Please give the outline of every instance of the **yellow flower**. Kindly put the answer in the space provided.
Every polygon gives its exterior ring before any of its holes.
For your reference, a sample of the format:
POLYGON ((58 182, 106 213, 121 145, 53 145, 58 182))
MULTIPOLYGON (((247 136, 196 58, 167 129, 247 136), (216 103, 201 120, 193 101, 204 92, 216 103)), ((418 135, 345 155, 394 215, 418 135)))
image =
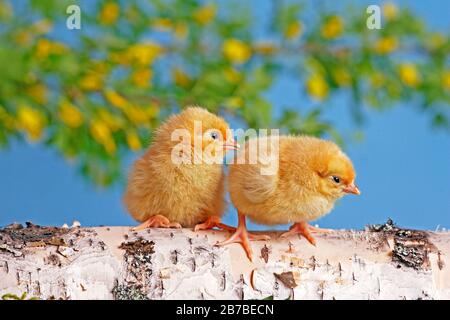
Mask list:
POLYGON ((231 108, 239 108, 243 106, 244 105, 244 101, 241 97, 237 96, 232 96, 225 101, 225 105, 231 108))
POLYGON ((60 119, 68 126, 72 128, 77 128, 81 126, 83 122, 83 115, 76 106, 65 100, 64 100, 60 103, 59 107, 59 111, 58 114, 60 119))
POLYGON ((149 120, 149 115, 144 108, 142 108, 138 106, 133 105, 129 105, 123 110, 126 115, 131 122, 137 125, 146 124, 149 120))
POLYGON ((36 47, 36 54, 37 58, 41 58, 42 59, 46 58, 50 55, 55 54, 55 55, 59 55, 65 52, 67 49, 65 45, 60 43, 43 38, 42 38, 38 40, 36 47))
POLYGON ((111 131, 107 124, 101 120, 97 119, 96 119, 91 122, 90 127, 90 132, 93 137, 98 143, 102 145, 109 154, 114 154, 116 150, 116 144, 112 136, 111 131))
POLYGON ((206 25, 211 22, 214 18, 215 17, 217 8, 214 4, 208 4, 198 9, 193 13, 193 17, 196 22, 202 25, 206 25))
POLYGON ((176 84, 181 87, 185 88, 189 86, 191 82, 191 79, 183 70, 176 68, 172 70, 172 78, 175 84, 176 84))
POLYGON ((120 109, 122 109, 126 108, 129 104, 129 102, 123 97, 114 91, 110 90, 106 90, 104 93, 106 100, 114 106, 120 109))
POLYGON ((328 86, 327 82, 325 80, 321 75, 317 74, 313 74, 307 81, 306 83, 307 91, 311 96, 319 100, 323 100, 328 94, 329 89, 328 86))
POLYGON ((399 66, 399 74, 402 81, 405 85, 409 86, 414 87, 419 84, 420 80, 420 76, 417 69, 415 65, 410 63, 404 63, 399 66))
POLYGON ((344 25, 342 18, 338 16, 332 16, 325 22, 321 29, 321 33, 324 38, 328 39, 332 39, 337 37, 342 33, 344 25))
POLYGON ((188 27, 185 23, 179 22, 181 23, 177 23, 174 28, 174 34, 178 39, 182 39, 186 38, 187 35, 189 30, 188 31, 188 27))
POLYGON ((114 24, 117 20, 119 16, 120 10, 120 8, 118 4, 113 2, 108 2, 102 7, 100 12, 99 14, 99 18, 100 22, 104 25, 110 25, 114 24))
POLYGON ((137 135, 136 131, 132 130, 128 130, 126 136, 127 143, 129 147, 132 151, 137 151, 141 149, 142 147, 142 145, 138 135, 137 135))
POLYGON ((267 42, 261 42, 254 45, 254 51, 260 54, 265 55, 270 55, 275 54, 278 50, 278 49, 274 44, 267 42))
POLYGON ((240 64, 246 62, 250 58, 252 53, 251 49, 248 45, 241 41, 237 39, 228 39, 223 43, 222 50, 226 58, 232 62, 240 64))
POLYGON ((235 84, 240 82, 242 80, 242 76, 238 71, 233 68, 226 68, 224 71, 224 75, 228 82, 235 84))
POLYGON ((97 91, 101 89, 103 84, 103 81, 101 77, 97 74, 92 73, 83 77, 80 81, 80 88, 86 91, 97 91))
POLYGON ((168 31, 173 27, 172 22, 170 19, 166 18, 157 18, 152 21, 151 26, 156 29, 160 31, 168 31))
POLYGON ((18 127, 26 132, 30 140, 35 141, 40 139, 43 133, 44 128, 45 124, 45 119, 43 114, 38 110, 30 107, 26 105, 20 105, 17 116, 17 121, 18 127))
POLYGON ((398 47, 398 41, 395 37, 391 36, 389 36, 378 39, 374 47, 375 52, 376 52, 380 54, 386 54, 395 51, 398 47))
POLYGON ((396 5, 395 4, 391 2, 388 2, 384 4, 382 10, 383 8, 383 14, 386 18, 387 20, 391 20, 395 19, 398 13, 398 9, 396 5))
POLYGON ((142 43, 136 44, 132 46, 128 49, 128 55, 130 60, 135 62, 139 65, 143 66, 147 66, 153 63, 153 61, 161 55, 163 50, 162 47, 157 44, 152 42, 142 43))
POLYGON ((98 118, 104 122, 109 128, 110 130, 114 132, 122 128, 123 126, 123 120, 119 117, 111 113, 106 109, 100 109, 98 112, 98 118))
POLYGON ((337 84, 341 86, 347 86, 351 84, 351 80, 352 80, 351 76, 348 71, 342 68, 339 68, 333 71, 333 77, 337 84))
POLYGON ((39 40, 36 47, 36 56, 39 58, 45 58, 50 54, 51 48, 51 43, 49 40, 45 39, 39 39, 39 40))
POLYGON ((47 101, 47 88, 44 84, 40 83, 33 85, 26 90, 26 93, 36 102, 40 104, 45 104, 47 101))
POLYGON ((152 71, 149 69, 141 69, 133 72, 131 76, 132 83, 139 87, 144 88, 145 88, 149 87, 151 78, 152 78, 152 71))
POLYGON ((292 21, 287 27, 284 32, 284 36, 288 39, 295 39, 299 37, 302 31, 303 27, 302 23, 299 21, 292 21))
POLYGON ((130 62, 130 56, 129 51, 124 51, 122 52, 113 52, 109 54, 109 60, 110 60, 115 63, 124 65, 128 65, 130 62))
POLYGON ((450 90, 450 70, 448 70, 444 72, 443 77, 443 87, 448 90, 450 90))

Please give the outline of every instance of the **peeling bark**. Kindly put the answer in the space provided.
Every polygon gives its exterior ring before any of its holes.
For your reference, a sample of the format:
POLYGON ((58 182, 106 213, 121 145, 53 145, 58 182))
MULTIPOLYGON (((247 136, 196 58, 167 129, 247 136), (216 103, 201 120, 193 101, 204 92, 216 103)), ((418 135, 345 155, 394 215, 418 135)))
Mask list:
POLYGON ((240 245, 235 244, 225 247, 216 247, 215 242, 224 240, 228 233, 220 231, 204 231, 196 233, 189 229, 155 229, 133 232, 128 227, 66 228, 42 227, 30 224, 25 227, 15 224, 0 230, 0 296, 35 297, 42 299, 261 299, 269 297, 276 299, 450 299, 450 233, 410 230, 399 228, 389 221, 383 225, 373 226, 364 231, 336 231, 329 234, 317 235, 317 247, 312 246, 304 239, 297 237, 287 240, 278 238, 279 232, 270 232, 272 241, 251 242, 255 252, 254 263, 249 262, 240 245))

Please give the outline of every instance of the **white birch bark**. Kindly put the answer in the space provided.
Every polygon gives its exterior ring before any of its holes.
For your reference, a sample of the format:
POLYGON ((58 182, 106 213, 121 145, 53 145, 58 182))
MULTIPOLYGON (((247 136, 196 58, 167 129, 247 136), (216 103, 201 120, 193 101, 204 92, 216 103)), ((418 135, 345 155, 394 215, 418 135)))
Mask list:
POLYGON ((218 248, 215 243, 226 238, 228 233, 220 231, 204 231, 196 233, 189 229, 153 229, 140 232, 131 232, 129 227, 110 227, 55 229, 31 226, 27 228, 14 230, 10 228, 0 231, 0 297, 5 294, 22 295, 25 291, 28 297, 44 299, 260 299, 270 297, 280 299, 450 299, 450 232, 428 232, 397 229, 377 232, 369 231, 336 231, 329 234, 316 235, 317 243, 316 248, 302 238, 278 239, 279 233, 270 231, 272 240, 264 242, 252 242, 254 262, 249 261, 240 245, 236 244, 218 248))

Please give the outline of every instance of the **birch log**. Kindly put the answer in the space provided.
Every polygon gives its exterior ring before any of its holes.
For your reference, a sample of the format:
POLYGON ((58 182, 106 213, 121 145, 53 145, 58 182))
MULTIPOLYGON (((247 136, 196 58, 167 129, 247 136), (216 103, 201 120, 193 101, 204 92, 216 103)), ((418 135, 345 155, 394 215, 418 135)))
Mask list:
POLYGON ((0 296, 9 297, 26 295, 42 299, 261 299, 271 297, 275 299, 450 299, 450 233, 418 231, 397 228, 391 222, 362 231, 340 231, 317 235, 317 247, 312 246, 304 238, 278 239, 279 233, 270 231, 272 240, 264 242, 252 242, 254 262, 248 260, 240 245, 236 244, 218 248, 215 243, 226 238, 229 233, 221 231, 204 231, 196 233, 189 229, 155 229, 132 232, 129 227, 63 228, 12 225, 0 230, 0 296))

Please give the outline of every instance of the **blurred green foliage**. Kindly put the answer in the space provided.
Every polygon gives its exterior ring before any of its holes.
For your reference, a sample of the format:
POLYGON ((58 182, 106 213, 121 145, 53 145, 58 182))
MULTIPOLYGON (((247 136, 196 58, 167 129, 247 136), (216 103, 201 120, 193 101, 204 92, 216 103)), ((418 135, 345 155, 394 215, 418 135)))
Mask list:
POLYGON ((272 1, 272 13, 265 25, 257 16, 256 2, 229 1, 217 3, 194 0, 104 1, 0 1, 0 146, 5 147, 13 139, 23 139, 31 143, 45 143, 78 164, 84 175, 101 185, 108 185, 123 178, 122 160, 128 152, 140 150, 150 142, 152 132, 167 115, 189 104, 200 104, 215 112, 226 113, 254 128, 279 127, 290 132, 341 137, 333 122, 324 121, 322 115, 327 105, 331 104, 340 92, 347 92, 351 97, 350 109, 357 120, 361 118, 363 106, 380 109, 389 107, 400 101, 414 101, 431 114, 434 124, 449 128, 450 77, 449 60, 450 43, 448 34, 430 31, 422 20, 407 10, 390 3, 383 5, 383 29, 375 31, 367 29, 365 8, 360 6, 336 12, 317 6, 314 16, 306 11, 311 2, 272 1), (284 108, 280 118, 273 118, 273 109, 287 106, 274 105, 265 97, 274 83, 282 75, 288 75, 298 83, 298 90, 305 94, 305 99, 284 108), (76 3, 81 7, 81 30, 66 30, 67 6, 76 3), (311 108, 304 108, 298 103, 308 104, 311 108))

